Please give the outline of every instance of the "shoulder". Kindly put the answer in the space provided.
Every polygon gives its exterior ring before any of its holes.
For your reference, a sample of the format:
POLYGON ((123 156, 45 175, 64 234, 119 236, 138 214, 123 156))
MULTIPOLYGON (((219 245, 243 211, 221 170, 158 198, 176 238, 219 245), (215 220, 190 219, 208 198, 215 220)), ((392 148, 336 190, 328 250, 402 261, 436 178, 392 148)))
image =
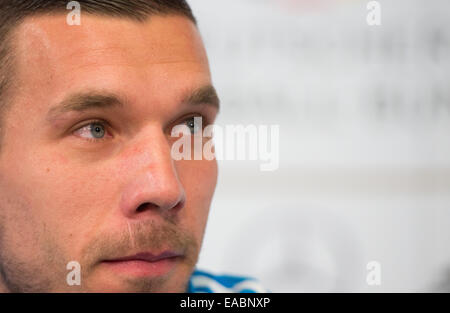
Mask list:
POLYGON ((268 292, 256 279, 244 276, 224 275, 214 275, 214 274, 199 270, 195 270, 191 276, 188 291, 190 293, 263 293, 268 292))

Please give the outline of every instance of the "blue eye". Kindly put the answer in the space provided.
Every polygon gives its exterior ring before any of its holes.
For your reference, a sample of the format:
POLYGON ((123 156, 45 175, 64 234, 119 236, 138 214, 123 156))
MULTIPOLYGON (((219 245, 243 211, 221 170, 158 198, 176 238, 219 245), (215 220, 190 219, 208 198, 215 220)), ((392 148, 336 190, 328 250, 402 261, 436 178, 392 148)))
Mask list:
POLYGON ((74 134, 85 139, 100 140, 104 138, 106 134, 106 129, 104 125, 98 122, 93 122, 75 131, 74 134))
POLYGON ((104 127, 102 126, 104 125, 96 124, 91 124, 90 127, 90 131, 93 137, 99 139, 104 137, 106 132, 104 127))

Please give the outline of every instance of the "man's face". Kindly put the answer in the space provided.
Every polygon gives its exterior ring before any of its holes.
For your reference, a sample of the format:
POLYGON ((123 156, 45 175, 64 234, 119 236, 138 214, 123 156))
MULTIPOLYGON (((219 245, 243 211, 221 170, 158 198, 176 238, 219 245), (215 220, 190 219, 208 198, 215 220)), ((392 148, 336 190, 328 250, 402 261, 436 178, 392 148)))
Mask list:
POLYGON ((207 58, 198 30, 187 18, 175 16, 153 16, 141 23, 123 18, 111 18, 83 15, 81 26, 68 26, 64 14, 27 18, 16 30, 13 38, 15 69, 12 105, 3 118, 3 135, 0 156, 0 291, 140 291, 183 292, 197 259, 217 178, 216 160, 174 160, 171 156, 171 146, 178 138, 171 137, 171 128, 180 124, 190 125, 193 116, 203 116, 203 126, 214 121, 217 110, 208 92, 211 81, 207 58), (69 286, 66 279, 73 268, 65 268, 71 260, 81 264, 81 285, 69 286))

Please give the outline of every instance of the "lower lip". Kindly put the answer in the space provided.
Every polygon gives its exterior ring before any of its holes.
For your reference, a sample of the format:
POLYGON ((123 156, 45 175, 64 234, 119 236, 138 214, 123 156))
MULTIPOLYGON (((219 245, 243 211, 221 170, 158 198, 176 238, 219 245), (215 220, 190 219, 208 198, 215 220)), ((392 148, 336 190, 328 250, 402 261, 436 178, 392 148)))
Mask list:
POLYGON ((179 257, 172 257, 159 260, 154 262, 150 262, 141 260, 117 261, 112 261, 102 262, 103 265, 107 267, 111 270, 119 274, 124 274, 128 276, 145 277, 158 277, 163 276, 167 274, 173 270, 176 264, 179 260, 179 257))

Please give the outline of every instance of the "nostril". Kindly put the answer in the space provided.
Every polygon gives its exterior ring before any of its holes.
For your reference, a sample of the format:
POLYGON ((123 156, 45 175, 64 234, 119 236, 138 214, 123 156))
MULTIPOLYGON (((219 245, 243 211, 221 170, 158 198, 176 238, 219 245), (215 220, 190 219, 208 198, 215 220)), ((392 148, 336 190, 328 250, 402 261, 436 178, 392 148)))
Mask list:
POLYGON ((179 201, 172 209, 172 210, 177 211, 183 208, 185 204, 185 201, 183 200, 179 201))
POLYGON ((137 207, 135 211, 137 213, 141 213, 150 210, 167 209, 171 211, 177 211, 181 209, 185 206, 185 200, 183 197, 183 199, 177 202, 176 205, 169 205, 169 204, 162 206, 156 204, 152 202, 146 202, 141 204, 137 207))
POLYGON ((159 207, 151 203, 147 202, 142 204, 136 209, 136 212, 142 212, 152 207, 159 207))

